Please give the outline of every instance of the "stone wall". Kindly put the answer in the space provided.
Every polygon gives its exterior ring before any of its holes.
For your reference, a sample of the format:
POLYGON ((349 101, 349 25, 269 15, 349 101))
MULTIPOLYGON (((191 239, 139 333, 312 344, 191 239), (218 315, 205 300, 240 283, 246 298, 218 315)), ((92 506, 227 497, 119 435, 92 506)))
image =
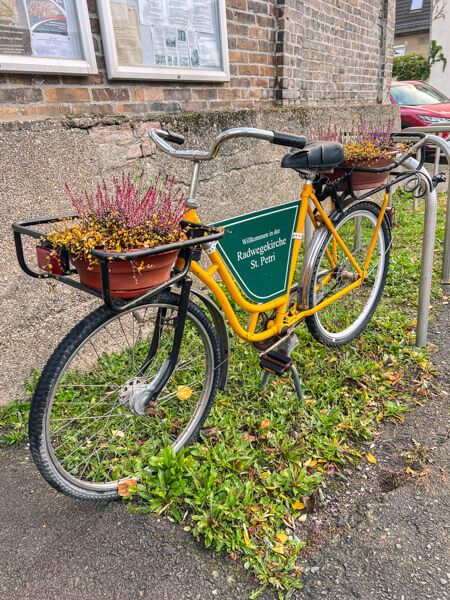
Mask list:
MULTIPOLYGON (((185 192, 190 184, 190 163, 173 159, 157 151, 146 135, 151 125, 167 126, 185 135, 187 148, 208 149, 214 137, 221 131, 234 126, 248 126, 301 134, 320 126, 327 127, 330 118, 343 128, 349 128, 356 113, 373 123, 385 123, 395 115, 399 127, 398 106, 368 106, 267 109, 255 111, 231 111, 184 115, 154 114, 151 120, 113 117, 1 123, 0 128, 0 196, 3 200, 0 215, 0 336, 0 406, 25 395, 23 380, 31 375, 34 367, 42 368, 60 339, 88 312, 99 305, 99 301, 61 284, 51 287, 22 273, 16 260, 11 229, 11 222, 46 215, 66 214, 72 210, 63 189, 67 182, 75 193, 94 189, 97 182, 123 172, 135 173, 142 168, 149 176, 159 172, 174 176, 185 192)), ((217 158, 201 167, 198 192, 199 214, 207 223, 299 198, 300 181, 296 172, 280 169, 280 160, 287 149, 256 140, 234 140, 223 147, 217 158)), ((26 246, 28 254, 32 259, 35 246, 31 243, 26 246)))
POLYGON ((230 81, 225 83, 140 81, 109 81, 106 74, 96 1, 88 0, 92 32, 99 71, 97 75, 79 76, 0 74, 0 119, 29 118, 47 116, 90 114, 139 114, 155 112, 186 112, 263 107, 275 105, 312 105, 320 103, 347 104, 386 102, 392 63, 392 43, 395 0, 234 0, 226 0, 230 73, 230 81))

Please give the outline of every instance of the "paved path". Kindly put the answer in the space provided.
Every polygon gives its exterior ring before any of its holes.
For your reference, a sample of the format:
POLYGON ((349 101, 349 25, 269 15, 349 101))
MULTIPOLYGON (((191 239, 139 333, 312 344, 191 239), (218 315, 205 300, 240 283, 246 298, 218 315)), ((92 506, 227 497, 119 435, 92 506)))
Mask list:
POLYGON ((139 514, 133 514, 119 503, 103 504, 86 503, 69 499, 57 493, 39 476, 26 450, 0 451, 0 471, 2 475, 0 519, 0 599, 8 600, 137 600, 141 598, 156 600, 190 600, 247 598, 255 586, 230 561, 213 557, 212 553, 201 548, 190 534, 170 522, 139 514))

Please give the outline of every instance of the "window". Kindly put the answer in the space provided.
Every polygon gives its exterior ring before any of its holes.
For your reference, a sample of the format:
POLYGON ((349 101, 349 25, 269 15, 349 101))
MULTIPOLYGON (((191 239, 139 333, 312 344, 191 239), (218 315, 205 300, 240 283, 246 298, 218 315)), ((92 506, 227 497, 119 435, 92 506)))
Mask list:
POLYGON ((403 84, 399 85, 393 85, 391 88, 391 95, 395 103, 402 105, 415 106, 438 104, 445 104, 450 102, 448 98, 427 84, 403 84))
POLYGON ((411 7, 410 9, 411 11, 418 10, 422 9, 423 5, 423 0, 411 0, 411 7))
POLYGON ((0 71, 19 72, 43 72, 67 74, 86 74, 97 73, 97 68, 91 33, 86 0, 0 0, 0 71))
POLYGON ((107 67, 109 79, 151 79, 197 81, 228 81, 229 77, 225 0, 97 0, 107 67))
POLYGON ((394 46, 394 57, 397 56, 404 56, 406 52, 406 44, 401 44, 403 45, 398 45, 394 46))

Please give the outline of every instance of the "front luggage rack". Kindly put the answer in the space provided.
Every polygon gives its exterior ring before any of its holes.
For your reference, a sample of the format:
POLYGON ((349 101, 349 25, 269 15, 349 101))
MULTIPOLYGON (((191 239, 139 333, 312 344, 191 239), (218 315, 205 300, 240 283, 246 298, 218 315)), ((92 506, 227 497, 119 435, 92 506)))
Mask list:
POLYGON ((157 295, 163 290, 181 281, 187 275, 192 259, 197 260, 200 253, 202 245, 219 240, 224 234, 224 230, 186 221, 180 222, 187 236, 185 240, 152 248, 135 251, 131 253, 115 253, 96 250, 91 251, 92 256, 99 260, 100 266, 102 289, 98 290, 83 284, 75 278, 77 271, 70 267, 69 252, 67 246, 60 250, 58 259, 53 261, 51 270, 34 271, 25 260, 22 236, 26 236, 39 240, 38 248, 43 248, 47 254, 49 261, 53 249, 47 234, 34 228, 39 225, 44 225, 77 219, 78 215, 71 215, 48 217, 43 217, 14 223, 12 226, 18 262, 23 271, 31 277, 41 279, 54 279, 97 297, 102 298, 105 304, 114 312, 118 313, 135 306, 144 300, 157 295), (182 263, 179 259, 183 259, 184 263, 181 267, 174 268, 169 279, 138 296, 128 301, 122 300, 117 301, 112 297, 108 264, 115 261, 133 261, 177 249, 181 250, 177 262, 182 263))

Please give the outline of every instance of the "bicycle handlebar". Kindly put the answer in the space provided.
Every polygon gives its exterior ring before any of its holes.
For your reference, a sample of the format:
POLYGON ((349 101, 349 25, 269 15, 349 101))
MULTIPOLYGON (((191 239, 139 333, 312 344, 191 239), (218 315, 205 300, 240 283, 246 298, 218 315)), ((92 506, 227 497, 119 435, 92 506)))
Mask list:
POLYGON ((270 131, 254 128, 233 128, 220 133, 215 139, 209 152, 205 151, 191 150, 176 150, 166 142, 169 141, 179 144, 185 142, 183 137, 168 131, 157 129, 149 129, 149 137, 154 141, 161 150, 175 157, 197 162, 202 161, 207 161, 215 158, 221 145, 228 140, 239 137, 246 137, 264 140, 274 144, 298 148, 304 148, 307 139, 303 136, 297 136, 280 132, 270 131))

